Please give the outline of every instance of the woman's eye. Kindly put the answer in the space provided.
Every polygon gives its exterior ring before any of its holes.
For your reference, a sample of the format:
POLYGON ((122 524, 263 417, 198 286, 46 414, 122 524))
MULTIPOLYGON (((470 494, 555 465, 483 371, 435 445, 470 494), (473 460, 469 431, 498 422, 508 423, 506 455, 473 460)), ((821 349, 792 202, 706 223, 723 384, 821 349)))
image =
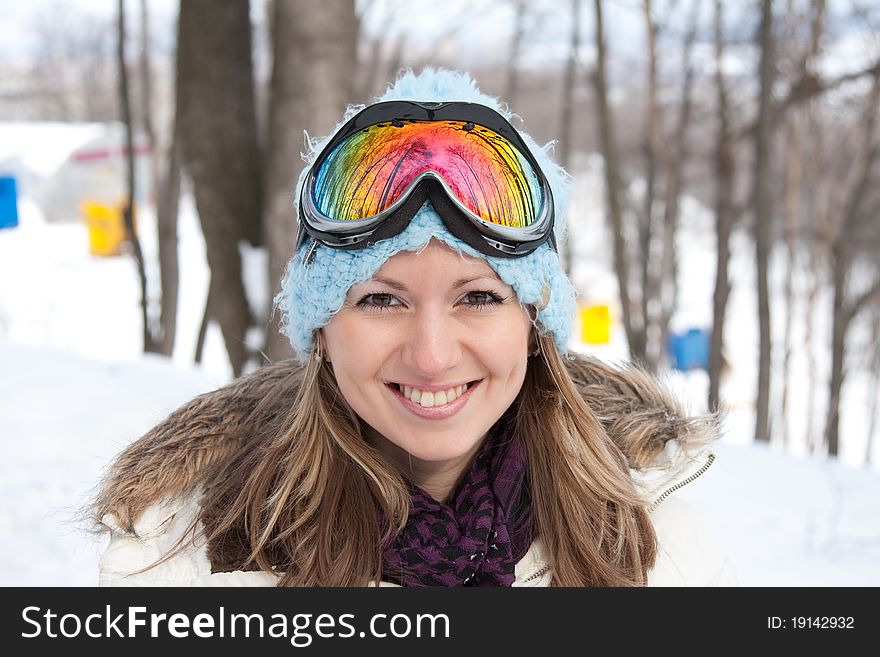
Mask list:
POLYGON ((386 309, 400 304, 398 303, 393 303, 397 300, 395 296, 387 293, 374 293, 364 296, 356 305, 359 307, 370 309, 386 309))
POLYGON ((466 294, 463 298, 467 304, 479 308, 495 305, 503 301, 498 296, 488 291, 473 291, 466 294))

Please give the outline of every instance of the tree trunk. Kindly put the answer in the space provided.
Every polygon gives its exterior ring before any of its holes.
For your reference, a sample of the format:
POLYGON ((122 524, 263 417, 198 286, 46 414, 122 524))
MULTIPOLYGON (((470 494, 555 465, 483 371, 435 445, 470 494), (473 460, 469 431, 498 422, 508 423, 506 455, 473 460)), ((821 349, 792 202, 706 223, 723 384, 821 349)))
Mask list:
MULTIPOLYGON (((572 173, 573 133, 574 93, 577 71, 578 54, 580 47, 580 16, 581 0, 571 0, 571 9, 572 17, 570 39, 570 48, 564 76, 561 109, 559 152, 560 162, 565 169, 572 173)), ((566 233, 566 238, 562 246, 562 259, 567 276, 571 277, 573 264, 573 232, 569 229, 566 233)), ((571 214, 567 216, 570 221, 571 214)))
MULTIPOLYGON (((812 248, 806 250, 809 279, 804 306, 804 340, 807 362, 807 389, 806 422, 808 451, 812 454, 818 451, 824 429, 824 419, 817 421, 822 412, 820 408, 820 390, 826 393, 825 382, 821 381, 817 356, 816 336, 820 333, 816 320, 829 314, 820 303, 821 294, 826 285, 826 269, 833 238, 831 190, 839 187, 833 177, 828 175, 825 163, 833 144, 826 137, 826 124, 815 107, 807 106, 805 114, 804 134, 811 136, 803 143, 806 152, 803 164, 804 170, 804 202, 806 210, 805 221, 813 238, 812 248)), ((827 351, 824 346, 820 349, 824 355, 827 351)))
POLYGON ((140 5, 140 57, 139 62, 141 90, 141 106, 143 125, 146 139, 150 154, 151 181, 154 189, 158 186, 159 174, 159 156, 152 116, 152 69, 150 60, 149 15, 147 5, 147 0, 141 0, 140 5))
POLYGON ((117 47, 120 104, 125 132, 126 173, 127 193, 123 210, 124 223, 129 241, 132 247, 140 282, 143 349, 145 353, 156 351, 152 340, 147 309, 146 278, 143 256, 134 221, 135 174, 134 169, 134 153, 128 76, 125 53, 125 17, 124 0, 118 0, 117 47))
POLYGON ((153 124, 152 99, 152 69, 150 61, 149 18, 146 0, 141 0, 141 43, 140 78, 142 89, 143 123, 150 154, 152 188, 157 220, 158 252, 161 294, 160 313, 158 331, 151 331, 151 339, 158 352, 168 356, 172 355, 175 342, 179 279, 177 244, 177 206, 179 194, 179 158, 177 150, 176 120, 173 120, 170 145, 168 149, 167 170, 163 170, 161 150, 153 124))
POLYGON ((805 345, 807 350, 808 366, 807 384, 808 394, 806 425, 808 450, 811 454, 817 451, 819 442, 818 433, 815 427, 816 421, 819 384, 818 364, 813 346, 814 326, 814 319, 816 306, 822 286, 823 280, 820 270, 823 266, 817 253, 811 253, 810 258, 811 266, 811 282, 805 303, 805 345))
POLYGON ((755 140, 754 209, 758 296, 759 334, 760 338, 758 378, 758 390, 756 406, 755 439, 761 441, 770 441, 770 425, 769 408, 770 404, 771 326, 768 271, 771 243, 773 217, 772 198, 772 124, 771 107, 775 65, 772 0, 762 0, 762 15, 760 41, 760 83, 758 123, 755 140))
POLYGON ((512 36, 507 64, 504 99, 509 105, 515 107, 519 84, 518 63, 524 37, 526 12, 528 5, 526 0, 513 0, 515 16, 514 28, 512 36))
POLYGON ((194 355, 194 362, 199 365, 202 361, 204 346, 208 327, 210 323, 212 315, 212 308, 214 301, 214 289, 213 280, 210 280, 206 297, 202 320, 199 328, 194 355))
POLYGON ((179 117, 182 161, 193 182, 195 199, 205 239, 207 257, 215 296, 212 316, 219 323, 234 375, 241 375, 248 356, 245 343, 245 334, 252 321, 242 277, 239 241, 246 239, 255 245, 260 243, 261 192, 251 53, 251 29, 248 0, 229 0, 219 3, 208 0, 185 0, 180 3, 176 97, 179 117))
POLYGON ((159 264, 162 300, 160 319, 160 331, 161 337, 160 352, 168 356, 172 356, 176 336, 179 281, 178 237, 177 232, 180 189, 180 153, 178 120, 175 112, 171 134, 171 141, 167 148, 166 165, 157 184, 157 201, 156 205, 159 264))
MULTIPOLYGON (((381 25, 388 25, 394 16, 395 4, 386 2, 378 3, 374 0, 367 0, 362 3, 357 26, 356 44, 360 47, 367 45, 368 54, 365 59, 358 59, 354 96, 360 102, 369 103, 378 85, 385 43, 385 34, 381 33, 369 40, 365 25, 373 12, 382 12, 376 22, 381 25)), ((268 11, 275 10, 273 5, 268 11)), ((274 34, 274 27, 269 33, 274 34)))
POLYGON ((800 143, 800 127, 797 123, 797 115, 789 117, 786 129, 786 174, 783 201, 784 235, 788 263, 785 276, 785 327, 783 347, 781 418, 783 423, 782 434, 783 447, 787 449, 790 439, 789 432, 790 428, 788 407, 790 376, 790 366, 793 349, 792 336, 794 320, 794 279, 797 266, 797 227, 800 210, 798 201, 802 184, 800 167, 803 155, 800 143))
POLYGON ((385 80, 394 80, 400 72, 403 65, 403 61, 408 35, 404 32, 398 36, 394 43, 385 68, 385 80))
POLYGON ((880 397, 880 308, 875 313, 872 325, 873 345, 873 355, 870 373, 871 383, 869 394, 869 423, 866 440, 864 465, 869 468, 872 462, 873 447, 877 428, 878 408, 880 397))
POLYGON ((839 444, 839 418, 840 398, 844 377, 845 340, 847 331, 847 320, 845 308, 845 296, 847 273, 845 249, 838 238, 832 253, 832 276, 833 292, 832 337, 831 352, 832 358, 828 408, 824 436, 829 456, 837 456, 839 444))
POLYGON ((825 438, 829 455, 837 456, 839 447, 839 422, 841 394, 845 376, 845 353, 846 337, 853 318, 874 295, 880 295, 880 282, 876 283, 873 288, 856 300, 847 303, 847 282, 853 263, 853 248, 860 208, 870 185, 871 170, 877 155, 877 147, 875 143, 878 107, 880 103, 880 75, 876 75, 866 105, 866 109, 857 142, 857 147, 861 149, 846 199, 841 222, 832 247, 831 258, 833 288, 834 292, 832 338, 832 366, 829 395, 829 404, 825 430, 825 438))
POLYGON ((682 52, 682 65, 683 79, 681 95, 681 102, 674 139, 674 153, 664 155, 665 167, 666 191, 664 203, 663 232, 661 263, 658 274, 659 282, 656 286, 659 292, 660 306, 661 311, 657 320, 659 337, 659 342, 654 349, 658 368, 662 358, 669 331, 669 325, 676 307, 678 287, 678 264, 676 242, 679 220, 679 199, 682 192, 684 173, 684 166, 689 157, 688 142, 688 131, 691 121, 692 98, 691 94, 694 80, 694 68, 692 64, 692 52, 696 38, 701 0, 692 0, 691 12, 682 52))
POLYGON ((728 97, 721 64, 723 60, 725 43, 723 29, 722 0, 716 0, 714 23, 715 35, 716 85, 718 124, 718 133, 714 156, 714 170, 716 186, 715 199, 717 262, 713 301, 713 324, 710 345, 708 406, 712 412, 720 409, 720 388, 724 367, 723 347, 726 310, 730 289, 728 266, 730 257, 730 237, 734 221, 733 194, 733 184, 736 173, 732 147, 728 97))
POLYGON ((654 243, 654 223, 658 159, 662 160, 662 136, 660 111, 658 102, 657 63, 656 40, 658 29, 654 20, 651 0, 643 0, 643 13, 645 19, 648 63, 647 70, 647 89, 645 109, 645 133, 643 145, 643 151, 645 162, 645 195, 643 201, 643 208, 638 221, 639 248, 638 253, 641 278, 639 308, 641 319, 637 340, 640 349, 644 351, 644 364, 651 371, 656 371, 659 354, 649 347, 648 333, 652 320, 650 308, 650 301, 659 297, 658 275, 651 270, 656 268, 652 251, 654 243))
MULTIPOLYGON (((274 2, 273 60, 266 160, 266 240, 269 252, 269 288, 277 291, 286 264, 293 252, 297 220, 291 199, 298 191, 296 184, 303 165, 300 155, 305 149, 303 131, 314 137, 321 137, 329 133, 342 117, 347 103, 352 101, 356 55, 357 23, 354 0, 309 0, 305 2, 274 2)), ((267 352, 271 360, 282 359, 291 353, 289 344, 278 328, 279 317, 273 316, 267 337, 267 352)))
MULTIPOLYGON (((783 200, 784 234, 788 263, 785 278, 785 303, 786 313, 782 373, 783 379, 781 404, 782 434, 783 447, 787 449, 791 442, 790 429, 789 395, 791 379, 790 374, 790 364, 795 347, 792 337, 795 315, 794 311, 795 297, 795 273, 798 263, 798 246, 802 212, 800 198, 805 188, 803 166, 805 156, 802 138, 807 123, 796 111, 788 120, 786 128, 786 175, 783 200)), ((819 53, 821 37, 824 29, 825 0, 814 0, 811 8, 813 12, 810 22, 810 39, 799 69, 803 78, 815 73, 815 60, 819 53)), ((804 344, 811 368, 815 367, 811 351, 811 339, 806 339, 804 344)), ((807 307, 807 330, 809 336, 812 330, 811 303, 807 307)), ((807 131, 813 144, 820 144, 819 135, 807 131)), ((811 422, 807 422, 807 445, 811 445, 811 422)), ((812 400, 808 400, 808 415, 813 414, 812 400)), ((789 2, 788 14, 793 14, 793 4, 789 2)))
POLYGON ((639 342, 639 327, 635 327, 631 316, 629 278, 629 263, 624 232, 621 198, 621 182, 616 140, 612 116, 609 105, 607 90, 606 65, 606 49, 604 35, 602 0, 594 0, 596 23, 596 37, 597 59, 596 68, 592 77, 596 94, 601 148, 603 157, 607 199, 607 215, 611 224, 613 239, 614 264, 618 283, 622 318, 626 332, 631 359, 643 363, 645 359, 644 345, 639 342))

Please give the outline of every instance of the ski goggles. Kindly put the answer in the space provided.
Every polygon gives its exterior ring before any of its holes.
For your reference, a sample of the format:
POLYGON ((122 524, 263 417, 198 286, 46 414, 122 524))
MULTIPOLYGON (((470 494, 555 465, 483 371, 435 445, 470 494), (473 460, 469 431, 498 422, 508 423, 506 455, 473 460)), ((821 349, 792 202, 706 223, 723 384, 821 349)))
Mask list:
POLYGON ((402 232, 425 201, 429 199, 451 233, 485 255, 503 257, 526 256, 548 240, 555 251, 554 206, 550 185, 523 138, 501 114, 483 105, 464 102, 435 102, 387 101, 368 106, 343 125, 315 160, 300 189, 297 250, 308 235, 326 246, 343 249, 364 248, 402 232))

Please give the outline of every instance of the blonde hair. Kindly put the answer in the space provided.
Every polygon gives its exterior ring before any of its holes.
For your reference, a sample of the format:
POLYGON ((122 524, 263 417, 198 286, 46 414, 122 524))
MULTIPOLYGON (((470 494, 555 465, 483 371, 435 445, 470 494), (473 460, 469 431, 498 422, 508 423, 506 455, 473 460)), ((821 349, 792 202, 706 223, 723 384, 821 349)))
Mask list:
MULTIPOLYGON (((331 366, 313 353, 303 368, 301 385, 279 429, 264 440, 249 441, 207 484, 200 516, 208 540, 223 544, 233 540, 247 547, 248 557, 242 567, 277 573, 280 586, 362 586, 382 580, 382 544, 406 524, 410 498, 403 477, 364 437, 361 422, 339 391, 331 366)), ((626 458, 584 400, 549 335, 539 335, 539 355, 530 359, 524 383, 514 405, 512 430, 525 444, 534 528, 545 547, 554 586, 644 586, 656 556, 656 538, 644 505, 629 474, 626 458)))

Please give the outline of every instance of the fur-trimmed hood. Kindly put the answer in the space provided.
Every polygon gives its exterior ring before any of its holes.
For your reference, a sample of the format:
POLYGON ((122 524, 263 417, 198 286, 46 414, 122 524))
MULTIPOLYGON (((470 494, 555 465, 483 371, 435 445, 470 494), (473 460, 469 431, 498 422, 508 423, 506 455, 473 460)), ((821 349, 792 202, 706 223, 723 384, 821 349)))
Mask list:
MULTIPOLYGON (((202 395, 185 404, 128 447, 111 463, 89 515, 98 526, 135 534, 143 512, 165 500, 189 496, 225 466, 244 444, 279 430, 301 383, 301 367, 291 359, 262 368, 216 391, 202 395)), ((632 474, 650 506, 656 505, 673 488, 684 484, 712 463, 712 454, 705 455, 705 447, 717 434, 717 416, 688 417, 677 400, 656 378, 633 366, 615 367, 591 358, 579 356, 565 362, 579 390, 610 436, 627 457, 632 474)))

